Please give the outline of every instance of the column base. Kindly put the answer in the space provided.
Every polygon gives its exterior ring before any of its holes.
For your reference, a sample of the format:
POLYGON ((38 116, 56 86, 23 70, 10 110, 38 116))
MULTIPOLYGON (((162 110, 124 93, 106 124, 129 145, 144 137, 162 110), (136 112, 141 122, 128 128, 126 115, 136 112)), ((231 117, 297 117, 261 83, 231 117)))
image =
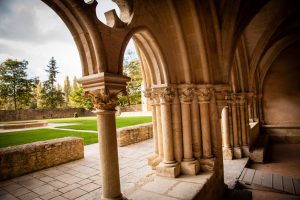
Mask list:
POLYGON ((180 167, 179 163, 176 162, 171 164, 167 164, 162 162, 156 167, 156 174, 159 176, 167 177, 171 178, 175 178, 179 176, 180 174, 180 167))
POLYGON ((127 198, 122 195, 118 196, 120 197, 109 198, 101 196, 101 200, 127 200, 127 198))
POLYGON ((151 166, 152 169, 154 170, 156 167, 161 161, 161 160, 158 155, 159 154, 155 154, 155 153, 151 155, 148 157, 148 165, 151 166))
POLYGON ((243 156, 249 157, 250 155, 249 146, 245 146, 247 145, 243 146, 242 145, 242 150, 243 156))
POLYGON ((233 152, 233 157, 236 159, 242 158, 242 152, 241 147, 234 147, 233 152))
POLYGON ((200 165, 198 160, 195 160, 191 161, 185 161, 181 162, 181 170, 182 174, 190 175, 194 175, 198 174, 198 173, 200 170, 200 165))
POLYGON ((199 160, 201 171, 208 172, 212 172, 214 170, 215 158, 204 158, 199 160))
POLYGON ((230 147, 223 147, 223 159, 226 160, 232 160, 233 158, 233 149, 230 147))

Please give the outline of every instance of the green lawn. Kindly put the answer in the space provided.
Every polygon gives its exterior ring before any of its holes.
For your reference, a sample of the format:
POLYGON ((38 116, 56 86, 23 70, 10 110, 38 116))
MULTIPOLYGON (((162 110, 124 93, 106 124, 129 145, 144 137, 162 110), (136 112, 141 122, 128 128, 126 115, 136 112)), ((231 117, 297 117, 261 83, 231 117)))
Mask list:
MULTIPOLYGON (((72 125, 62 126, 59 128, 64 128, 78 130, 97 130, 97 125, 96 118, 94 117, 83 117, 79 118, 73 118, 59 119, 47 120, 49 124, 50 123, 75 123, 79 125, 72 125)), ((135 125, 145 123, 153 121, 151 116, 138 116, 136 117, 117 117, 116 120, 116 127, 118 128, 135 125)))
POLYGON ((24 131, 2 133, 0 133, 0 148, 5 147, 23 144, 39 141, 49 140, 52 139, 65 137, 72 136, 80 137, 84 138, 84 141, 85 145, 96 143, 98 142, 97 133, 93 133, 65 131, 61 130, 48 129, 44 128, 46 129, 40 129, 24 131))
MULTIPOLYGON (((85 139, 84 140, 85 145, 96 143, 98 142, 97 133, 79 132, 54 129, 41 128, 41 129, 14 132, 0 133, 0 148, 5 147, 23 144, 40 141, 71 136, 81 137, 85 139)), ((97 130, 96 119, 95 117, 83 117, 79 118, 74 118, 54 119, 46 120, 50 123, 78 123, 78 125, 63 126, 57 128, 62 128, 80 130, 97 130)), ((148 122, 152 122, 152 118, 148 116, 141 116, 139 117, 117 117, 116 124, 117 128, 129 126, 148 122)))

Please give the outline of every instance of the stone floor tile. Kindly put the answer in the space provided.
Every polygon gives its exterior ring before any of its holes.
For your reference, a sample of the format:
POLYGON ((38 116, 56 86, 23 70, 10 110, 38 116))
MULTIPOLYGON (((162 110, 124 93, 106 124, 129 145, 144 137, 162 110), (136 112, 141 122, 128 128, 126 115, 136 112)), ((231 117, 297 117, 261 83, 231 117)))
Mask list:
POLYGON ((87 193, 87 192, 78 188, 75 189, 70 191, 62 195, 64 197, 69 199, 73 199, 72 200, 81 196, 87 193))
POLYGON ((40 180, 47 183, 54 180, 55 179, 48 176, 46 176, 39 179, 40 180))
POLYGON ((0 182, 0 187, 3 187, 12 183, 14 182, 11 180, 7 180, 5 181, 0 182))
POLYGON ((156 177, 153 182, 150 182, 143 186, 142 189, 148 191, 157 193, 162 194, 166 193, 168 190, 178 183, 177 181, 171 179, 156 177))
POLYGON ((92 192, 90 192, 78 198, 75 199, 77 200, 97 200, 101 199, 101 192, 100 190, 96 190, 92 192))
POLYGON ((33 189, 33 192, 38 193, 36 194, 43 195, 49 193, 55 190, 56 189, 52 186, 48 185, 44 185, 42 186, 41 186, 37 188, 33 189))
POLYGON ((189 183, 185 182, 181 182, 178 184, 170 190, 167 192, 168 196, 172 196, 172 197, 188 200, 194 199, 192 198, 201 190, 202 186, 201 184, 189 183))
POLYGON ((81 186, 82 185, 80 185, 76 183, 69 185, 63 188, 59 189, 60 192, 65 193, 70 191, 81 186))
POLYGON ((52 199, 50 200, 69 200, 67 198, 60 196, 58 196, 52 199))
POLYGON ((92 183, 89 183, 85 185, 79 188, 81 188, 81 189, 86 191, 89 192, 90 192, 96 189, 100 188, 100 186, 96 184, 92 183))
POLYGON ((0 188, 0 196, 8 193, 8 192, 0 188))
POLYGON ((62 194, 62 193, 58 191, 54 191, 52 192, 51 192, 47 194, 46 194, 39 197, 44 200, 48 200, 58 196, 62 194))
POLYGON ((18 198, 22 200, 31 200, 39 196, 37 195, 39 194, 37 194, 33 192, 29 192, 29 193, 23 195, 19 197, 18 198))
POLYGON ((32 173, 29 175, 35 178, 39 178, 38 179, 46 176, 46 175, 40 172, 35 172, 33 173, 32 173))
POLYGON ((72 184, 80 181, 83 180, 79 178, 68 174, 62 174, 64 175, 57 176, 56 179, 62 182, 69 184, 72 184))
POLYGON ((67 184, 57 180, 55 180, 50 182, 47 184, 54 186, 56 188, 62 188, 66 186, 67 186, 67 184))
POLYGON ((100 180, 101 179, 100 175, 94 175, 96 176, 89 177, 89 179, 95 181, 96 180, 100 180))
POLYGON ((27 188, 32 190, 33 189, 34 189, 43 185, 45 185, 45 182, 43 182, 35 178, 34 178, 20 182, 20 184, 27 188))
POLYGON ((75 175, 75 176, 82 179, 86 179, 86 178, 90 177, 90 176, 86 174, 76 172, 78 173, 76 174, 75 175))
POLYGON ((41 173, 42 173, 46 175, 51 177, 55 177, 60 176, 64 174, 65 173, 56 169, 51 169, 50 167, 50 169, 42 171, 41 173))
POLYGON ((144 200, 176 200, 176 198, 174 198, 162 195, 147 191, 141 190, 139 190, 135 192, 128 197, 128 199, 133 200, 139 200, 143 199, 144 200))
POLYGON ((13 195, 17 197, 28 193, 31 192, 31 191, 24 187, 22 187, 18 189, 12 194, 15 194, 13 195))
POLYGON ((11 194, 7 193, 7 194, 0 195, 0 199, 3 200, 17 200, 19 199, 15 197, 11 194))
POLYGON ((3 187, 1 188, 11 193, 13 193, 18 189, 22 187, 22 186, 16 183, 12 183, 14 182, 10 183, 10 184, 3 187))
POLYGON ((89 179, 85 179, 83 180, 78 182, 78 184, 83 185, 85 185, 92 182, 93 181, 89 179))

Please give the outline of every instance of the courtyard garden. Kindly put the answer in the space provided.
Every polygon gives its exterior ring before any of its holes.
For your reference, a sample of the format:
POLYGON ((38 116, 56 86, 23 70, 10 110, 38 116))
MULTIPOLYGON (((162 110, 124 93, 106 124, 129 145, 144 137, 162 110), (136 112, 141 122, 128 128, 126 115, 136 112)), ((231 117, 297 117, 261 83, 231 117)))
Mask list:
MULTIPOLYGON (((85 145, 96 143, 98 142, 97 127, 96 117, 81 117, 79 118, 67 118, 53 119, 45 120, 50 124, 56 124, 57 126, 49 128, 41 128, 37 129, 20 131, 8 132, 0 132, 0 148, 5 147, 23 144, 40 141, 52 139, 73 136, 83 138, 85 145)), ((132 117, 116 117, 116 127, 118 128, 130 126, 144 123, 151 122, 152 118, 149 116, 136 116, 132 117)), ((12 123, 11 121, 7 123, 12 123)))

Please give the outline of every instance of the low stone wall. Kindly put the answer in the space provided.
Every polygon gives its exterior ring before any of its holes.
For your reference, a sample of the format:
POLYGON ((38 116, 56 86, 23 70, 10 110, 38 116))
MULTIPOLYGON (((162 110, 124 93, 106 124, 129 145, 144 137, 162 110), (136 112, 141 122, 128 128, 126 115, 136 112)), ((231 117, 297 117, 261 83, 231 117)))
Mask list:
POLYGON ((15 146, 3 148, 0 148, 0 181, 6 179, 16 177, 28 173, 57 165, 71 161, 83 158, 84 156, 84 143, 82 138, 74 137, 66 137, 64 138, 56 139, 15 146))
POLYGON ((48 126, 48 122, 32 122, 28 123, 24 122, 25 123, 4 124, 0 124, 0 129, 5 129, 3 130, 10 129, 17 129, 30 128, 41 127, 48 126))
POLYGON ((153 137, 152 122, 148 123, 146 123, 133 126, 126 127, 117 129, 117 134, 118 146, 121 146, 119 147, 125 146, 143 141, 149 139, 153 137))
POLYGON ((278 124, 274 125, 263 125, 262 127, 264 131, 270 138, 271 142, 276 143, 282 143, 295 144, 299 144, 300 142, 300 124, 278 124))
POLYGON ((38 109, 18 110, 0 110, 0 122, 14 121, 31 120, 49 119, 56 118, 61 118, 74 117, 74 113, 77 113, 79 117, 86 116, 95 116, 95 114, 90 111, 86 110, 82 108, 62 108, 58 109, 38 109))
POLYGON ((135 112, 142 111, 142 105, 140 104, 136 104, 138 105, 133 105, 127 106, 119 107, 121 111, 122 112, 135 112))

